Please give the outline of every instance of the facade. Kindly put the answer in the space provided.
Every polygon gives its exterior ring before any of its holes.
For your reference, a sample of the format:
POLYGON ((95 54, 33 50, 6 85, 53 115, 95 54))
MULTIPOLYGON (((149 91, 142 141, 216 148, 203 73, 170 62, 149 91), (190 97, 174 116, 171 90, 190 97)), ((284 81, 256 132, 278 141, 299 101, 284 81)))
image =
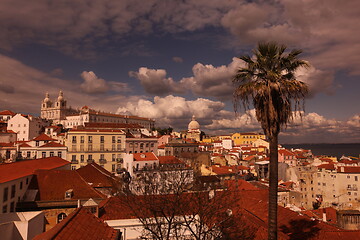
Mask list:
POLYGON ((48 120, 52 120, 54 124, 60 124, 62 120, 65 120, 66 116, 73 114, 77 112, 76 110, 71 108, 67 108, 67 101, 64 99, 62 90, 60 91, 58 96, 54 103, 50 100, 49 93, 46 93, 45 97, 42 101, 41 106, 41 118, 48 120))
POLYGON ((331 206, 341 210, 359 209, 360 205, 360 166, 349 166, 338 164, 339 165, 331 164, 322 164, 316 167, 314 166, 305 166, 301 167, 302 171, 300 171, 300 191, 302 194, 302 206, 308 209, 312 208, 314 203, 322 207, 329 207, 331 206))
POLYGON ((195 117, 193 114, 192 119, 188 125, 188 130, 186 134, 186 139, 191 139, 197 142, 200 142, 201 138, 200 124, 197 122, 195 117))
POLYGON ((142 127, 150 130, 155 127, 155 121, 151 119, 141 117, 124 115, 109 113, 102 112, 93 110, 85 106, 79 110, 76 114, 68 115, 65 120, 61 121, 61 122, 65 128, 72 128, 76 126, 84 126, 88 123, 103 123, 124 124, 134 124, 139 125, 139 128, 142 127))
POLYGON ((116 129, 101 129, 75 128, 68 131, 65 143, 68 149, 67 161, 71 162, 72 170, 77 169, 88 164, 88 163, 95 162, 110 172, 115 173, 117 169, 122 168, 123 156, 125 149, 125 134, 122 130, 116 129))
POLYGON ((141 153, 152 152, 157 153, 158 142, 157 138, 153 137, 147 137, 142 135, 139 137, 135 137, 132 135, 127 135, 126 140, 126 153, 141 153))
POLYGON ((194 143, 169 143, 165 145, 165 155, 168 156, 173 156, 180 157, 182 153, 186 153, 184 152, 191 153, 197 153, 199 150, 198 144, 194 143))
POLYGON ((20 141, 28 141, 39 135, 49 123, 39 118, 36 118, 29 115, 16 114, 15 116, 8 121, 8 125, 7 129, 13 131, 18 134, 17 135, 17 140, 20 141))
POLYGON ((234 145, 250 145, 258 139, 265 139, 265 135, 264 134, 256 133, 234 133, 231 137, 231 138, 233 141, 234 145))
POLYGON ((3 110, 5 111, 1 111, 0 114, 0 122, 5 122, 5 123, 9 121, 12 117, 16 115, 17 114, 9 110, 3 110))
POLYGON ((18 202, 22 201, 27 190, 34 173, 35 169, 69 169, 70 167, 67 161, 57 157, 50 157, 52 158, 37 159, 17 162, 5 164, 0 164, 0 205, 1 213, 15 212, 15 209, 18 202))

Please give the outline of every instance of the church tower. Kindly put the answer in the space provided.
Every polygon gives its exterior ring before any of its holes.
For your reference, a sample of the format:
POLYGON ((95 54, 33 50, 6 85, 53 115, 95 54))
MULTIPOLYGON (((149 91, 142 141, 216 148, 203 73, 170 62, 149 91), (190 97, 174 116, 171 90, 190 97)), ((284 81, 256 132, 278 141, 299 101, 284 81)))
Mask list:
POLYGON ((63 92, 60 90, 58 97, 54 103, 54 106, 52 103, 50 99, 49 100, 49 95, 47 92, 45 97, 42 102, 41 109, 41 118, 43 118, 49 120, 53 120, 54 123, 60 123, 60 119, 61 120, 65 119, 67 111, 66 105, 66 101, 63 96, 63 92))

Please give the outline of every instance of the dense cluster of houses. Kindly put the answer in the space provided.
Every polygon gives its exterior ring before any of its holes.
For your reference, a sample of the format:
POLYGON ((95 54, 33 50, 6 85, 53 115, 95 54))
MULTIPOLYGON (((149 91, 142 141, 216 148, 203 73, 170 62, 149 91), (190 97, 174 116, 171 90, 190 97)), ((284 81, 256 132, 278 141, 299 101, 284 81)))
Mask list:
MULTIPOLYGON (((106 113, 93 110, 86 106, 78 110, 67 108, 62 91, 53 105, 47 94, 41 105, 41 118, 5 110, 0 113, 0 229, 6 239, 75 239, 86 235, 86 239, 137 239, 148 236, 149 227, 145 227, 145 219, 154 219, 152 211, 143 210, 143 221, 135 212, 137 206, 147 206, 146 196, 159 196, 168 206, 176 195, 179 200, 175 218, 182 230, 190 218, 194 220, 182 233, 188 239, 193 239, 190 232, 202 221, 194 203, 187 203, 195 193, 207 193, 208 201, 227 192, 235 203, 223 212, 240 226, 245 224, 251 230, 253 239, 264 239, 267 234, 267 196, 269 165, 269 144, 262 133, 235 133, 231 135, 205 136, 200 130, 200 125, 193 116, 187 130, 160 136, 154 129, 154 121, 150 119, 106 113), (182 216, 179 203, 189 205, 182 216), (133 196, 130 202, 128 196, 133 196)), ((341 239, 360 235, 360 159, 356 157, 343 157, 339 159, 329 156, 314 156, 310 150, 300 149, 286 149, 279 145, 279 226, 279 239, 290 239, 297 234, 294 228, 297 222, 307 232, 313 232, 309 239, 341 239)))

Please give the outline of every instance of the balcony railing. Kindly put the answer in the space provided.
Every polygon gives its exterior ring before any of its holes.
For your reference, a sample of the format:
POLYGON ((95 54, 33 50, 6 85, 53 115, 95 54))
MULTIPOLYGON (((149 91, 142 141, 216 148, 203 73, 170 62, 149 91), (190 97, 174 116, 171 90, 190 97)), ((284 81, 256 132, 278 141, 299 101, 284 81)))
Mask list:
POLYGON ((99 147, 100 148, 93 147, 92 149, 86 148, 82 149, 84 150, 78 149, 70 149, 68 152, 70 153, 83 152, 87 153, 85 152, 125 152, 125 148, 118 149, 106 148, 102 149, 99 147))
POLYGON ((77 160, 71 160, 71 164, 78 164, 80 162, 77 160))
POLYGON ((105 159, 99 159, 99 163, 102 164, 106 164, 107 162, 107 160, 105 159))
POLYGON ((95 160, 93 159, 87 159, 87 163, 89 164, 93 162, 95 160))
POLYGON ((117 163, 123 163, 123 158, 118 158, 116 159, 117 163))

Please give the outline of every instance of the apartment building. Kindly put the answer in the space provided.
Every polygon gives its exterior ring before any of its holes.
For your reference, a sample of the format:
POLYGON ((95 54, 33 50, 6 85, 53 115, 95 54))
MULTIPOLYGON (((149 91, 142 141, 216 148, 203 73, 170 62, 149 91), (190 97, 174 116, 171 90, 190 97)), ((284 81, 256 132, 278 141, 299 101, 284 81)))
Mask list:
POLYGON ((43 130, 43 129, 50 124, 46 121, 29 115, 16 114, 15 116, 11 118, 8 122, 7 130, 11 130, 17 133, 17 140, 20 141, 28 141, 39 135, 43 130))
POLYGON ((234 145, 243 145, 247 144, 250 145, 258 139, 265 139, 265 135, 260 133, 235 133, 231 135, 231 139, 233 140, 234 145))
POLYGON ((340 210, 352 209, 356 209, 360 207, 360 166, 348 166, 340 164, 335 164, 331 163, 329 164, 322 164, 316 167, 310 166, 302 167, 302 171, 300 171, 300 191, 302 194, 302 206, 308 209, 313 208, 315 203, 323 207, 334 207, 340 210))
POLYGON ((68 149, 67 159, 71 164, 71 168, 74 170, 93 162, 95 162, 102 167, 111 172, 115 173, 117 169, 123 168, 123 155, 125 151, 125 132, 119 129, 92 129, 82 127, 84 128, 73 128, 67 132, 65 143, 68 149))

